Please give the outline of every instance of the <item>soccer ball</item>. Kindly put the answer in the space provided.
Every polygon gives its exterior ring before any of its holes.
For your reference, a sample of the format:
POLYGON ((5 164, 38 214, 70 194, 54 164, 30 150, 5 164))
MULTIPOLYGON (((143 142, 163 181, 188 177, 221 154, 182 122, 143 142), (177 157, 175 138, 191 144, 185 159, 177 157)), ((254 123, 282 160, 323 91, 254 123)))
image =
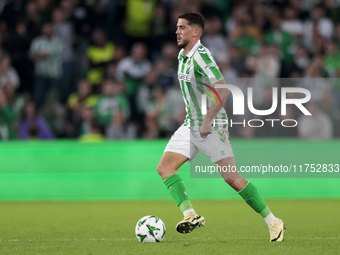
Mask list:
POLYGON ((155 216, 149 215, 142 218, 138 221, 136 225, 135 232, 137 239, 141 242, 160 242, 164 239, 166 231, 166 229, 165 225, 161 219, 155 216))

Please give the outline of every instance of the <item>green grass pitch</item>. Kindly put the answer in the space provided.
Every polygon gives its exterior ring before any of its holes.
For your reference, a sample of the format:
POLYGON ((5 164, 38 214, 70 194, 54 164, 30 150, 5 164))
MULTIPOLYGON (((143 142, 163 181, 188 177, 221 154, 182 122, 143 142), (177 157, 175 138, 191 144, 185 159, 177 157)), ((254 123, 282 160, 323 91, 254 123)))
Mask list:
POLYGON ((340 221, 339 213, 340 209, 340 200, 268 200, 267 203, 274 213, 283 219, 287 226, 284 243, 270 243, 268 230, 266 225, 259 215, 255 213, 241 200, 222 201, 218 200, 206 200, 192 201, 196 211, 206 217, 206 226, 185 235, 175 232, 175 224, 182 219, 182 214, 172 201, 134 201, 112 202, 0 202, 0 255, 41 254, 73 254, 91 255, 116 254, 266 254, 339 254, 340 238, 338 228, 340 221), (134 234, 135 225, 141 217, 150 214, 156 215, 164 221, 167 231, 165 238, 161 243, 139 243, 134 234))

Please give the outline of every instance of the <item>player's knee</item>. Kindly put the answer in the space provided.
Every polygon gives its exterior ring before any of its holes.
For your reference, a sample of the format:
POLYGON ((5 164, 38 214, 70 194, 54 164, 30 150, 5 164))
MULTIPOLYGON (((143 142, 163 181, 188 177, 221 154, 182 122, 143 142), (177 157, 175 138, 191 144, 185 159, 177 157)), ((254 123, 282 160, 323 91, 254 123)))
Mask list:
POLYGON ((157 171, 160 176, 163 177, 166 173, 165 167, 160 163, 157 167, 157 171))
POLYGON ((160 163, 157 167, 157 171, 160 176, 164 179, 176 173, 176 170, 172 169, 171 167, 167 167, 160 163))

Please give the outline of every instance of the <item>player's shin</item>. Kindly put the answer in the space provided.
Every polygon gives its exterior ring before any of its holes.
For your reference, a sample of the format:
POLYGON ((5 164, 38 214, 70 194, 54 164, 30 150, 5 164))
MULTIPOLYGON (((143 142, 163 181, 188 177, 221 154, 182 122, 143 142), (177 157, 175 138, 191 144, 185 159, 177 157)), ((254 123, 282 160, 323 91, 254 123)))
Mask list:
POLYGON ((183 213, 185 217, 187 216, 194 215, 196 214, 189 200, 184 183, 180 176, 178 174, 174 174, 164 180, 164 184, 165 184, 171 196, 174 201, 179 207, 183 213))
POLYGON ((275 221, 276 217, 273 215, 268 207, 260 194, 255 186, 250 182, 248 182, 242 190, 238 192, 241 197, 245 200, 248 205, 263 217, 267 224, 269 224, 275 221))

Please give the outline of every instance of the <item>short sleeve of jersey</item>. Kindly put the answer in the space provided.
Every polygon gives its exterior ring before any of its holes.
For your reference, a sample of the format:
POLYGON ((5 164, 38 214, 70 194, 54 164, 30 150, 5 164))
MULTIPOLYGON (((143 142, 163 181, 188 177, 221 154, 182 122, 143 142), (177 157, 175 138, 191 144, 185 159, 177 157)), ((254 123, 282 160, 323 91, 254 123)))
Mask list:
POLYGON ((223 79, 223 77, 221 73, 217 67, 217 65, 211 53, 202 46, 200 46, 194 56, 194 60, 195 72, 197 72, 203 76, 208 84, 211 85, 222 79, 223 79))

